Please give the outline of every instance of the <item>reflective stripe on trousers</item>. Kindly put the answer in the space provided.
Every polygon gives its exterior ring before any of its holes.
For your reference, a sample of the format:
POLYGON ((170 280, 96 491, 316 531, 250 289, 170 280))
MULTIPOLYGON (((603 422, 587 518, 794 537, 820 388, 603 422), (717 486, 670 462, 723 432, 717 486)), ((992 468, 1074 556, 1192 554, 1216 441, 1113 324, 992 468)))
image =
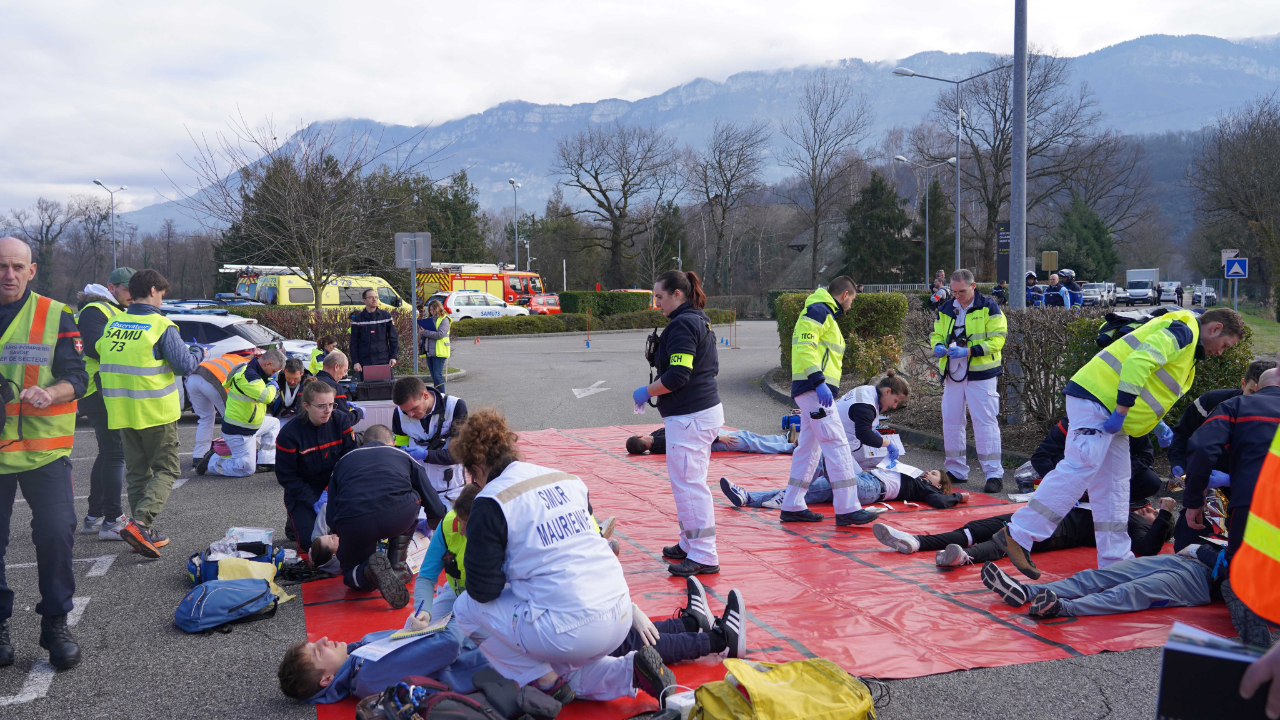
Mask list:
POLYGON ((711 448, 724 422, 723 409, 720 404, 712 408, 687 415, 669 416, 663 419, 666 432, 666 462, 675 503, 680 530, 679 546, 695 561, 706 565, 719 565, 715 537, 714 505, 707 481, 711 448))
POLYGON ((862 509, 856 493, 856 476, 860 470, 853 460, 845 432, 834 405, 825 409, 826 415, 823 419, 812 419, 809 414, 821 408, 815 391, 809 391, 793 399, 800 409, 801 424, 797 445, 793 452, 789 478, 782 506, 785 511, 797 511, 807 509, 804 498, 819 461, 823 460, 832 489, 835 514, 844 514, 862 509))

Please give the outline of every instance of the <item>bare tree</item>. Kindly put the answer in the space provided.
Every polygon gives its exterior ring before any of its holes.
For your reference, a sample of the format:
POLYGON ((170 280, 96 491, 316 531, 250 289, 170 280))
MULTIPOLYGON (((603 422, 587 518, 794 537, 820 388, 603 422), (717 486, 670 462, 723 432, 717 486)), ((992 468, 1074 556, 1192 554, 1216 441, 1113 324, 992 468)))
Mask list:
POLYGON ((377 205, 363 196, 367 188, 362 176, 381 167, 394 177, 415 172, 432 157, 413 159, 421 132, 404 142, 384 145, 382 136, 368 131, 341 132, 337 126, 312 125, 301 128, 284 140, 271 122, 254 128, 242 118, 232 124, 229 134, 195 140, 196 154, 186 163, 196 176, 196 188, 175 187, 188 214, 211 228, 225 229, 223 245, 245 264, 289 266, 312 287, 314 308, 320 310, 323 288, 360 257, 362 243, 367 241, 365 209, 377 205))
POLYGON ((586 196, 590 204, 571 213, 587 220, 593 232, 582 240, 582 249, 599 248, 608 254, 606 281, 615 288, 625 287, 626 283, 623 262, 639 236, 648 229, 651 214, 666 198, 664 194, 675 192, 670 179, 676 164, 673 140, 666 132, 655 127, 628 126, 616 121, 610 125, 593 125, 558 140, 550 175, 559 177, 561 186, 571 188, 586 196))
POLYGON ((730 220, 747 199, 761 189, 765 155, 770 135, 767 122, 756 121, 741 126, 733 122, 716 120, 704 151, 688 153, 686 171, 690 187, 705 207, 715 236, 714 269, 708 283, 709 293, 724 293, 728 291, 730 275, 731 241, 730 220))
POLYGON ((787 185, 782 197, 788 203, 796 207, 813 234, 811 285, 815 288, 818 284, 820 224, 838 212, 845 173, 851 153, 868 136, 874 117, 865 96, 856 94, 848 78, 832 76, 823 68, 814 78, 807 82, 795 114, 782 123, 781 132, 791 145, 780 149, 779 163, 796 173, 798 182, 787 185))
POLYGON ((40 197, 31 208, 10 211, 9 223, 15 230, 18 236, 29 244, 33 251, 33 259, 39 269, 36 279, 36 292, 42 295, 50 295, 53 287, 55 253, 59 242, 66 231, 81 218, 74 202, 66 204, 40 197))
MULTIPOLYGON (((1027 207, 1029 216, 1039 205, 1069 196, 1073 188, 1094 196, 1110 214, 1109 221, 1124 227, 1134 222, 1132 214, 1142 204, 1130 196, 1139 190, 1138 157, 1124 154, 1122 138, 1100 128, 1102 115, 1087 85, 1071 86, 1070 59, 1032 52, 1028 58, 1027 109, 1027 207)), ((1009 201, 1012 155, 1012 68, 1004 68, 963 84, 959 102, 966 119, 961 132, 962 147, 959 170, 966 195, 978 205, 977 213, 961 213, 969 234, 977 240, 983 274, 994 276, 996 227, 1009 201)), ((937 163, 954 155, 953 147, 939 128, 953 129, 957 112, 957 96, 951 88, 939 93, 933 113, 934 128, 918 128, 914 135, 917 152, 937 163)), ((1008 56, 992 58, 990 68, 1008 64, 1008 56)))

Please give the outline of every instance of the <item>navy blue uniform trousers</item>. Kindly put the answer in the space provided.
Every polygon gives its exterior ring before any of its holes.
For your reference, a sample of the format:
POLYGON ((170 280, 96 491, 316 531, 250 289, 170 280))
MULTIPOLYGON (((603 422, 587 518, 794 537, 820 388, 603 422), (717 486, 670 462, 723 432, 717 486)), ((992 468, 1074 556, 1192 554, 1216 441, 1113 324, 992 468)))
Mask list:
POLYGON ((32 541, 36 549, 38 580, 41 600, 34 609, 42 616, 59 616, 69 613, 73 606, 72 599, 75 589, 75 580, 72 568, 73 546, 77 520, 73 497, 72 468, 70 461, 65 456, 33 470, 9 474, 0 474, 0 621, 9 619, 13 615, 14 593, 7 585, 4 558, 9 542, 11 518, 16 492, 19 486, 31 512, 32 541))

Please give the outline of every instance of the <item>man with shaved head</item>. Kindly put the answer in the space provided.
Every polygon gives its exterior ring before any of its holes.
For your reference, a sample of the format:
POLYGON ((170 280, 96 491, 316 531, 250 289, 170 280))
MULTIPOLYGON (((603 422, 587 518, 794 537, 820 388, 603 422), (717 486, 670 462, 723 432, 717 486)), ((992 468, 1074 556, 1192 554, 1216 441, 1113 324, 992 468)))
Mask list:
POLYGON ((49 651, 49 664, 61 670, 79 663, 80 649, 67 626, 67 613, 71 610, 75 584, 72 568, 72 551, 77 518, 74 505, 70 454, 75 432, 76 400, 84 395, 89 378, 81 356, 80 336, 68 307, 28 290, 28 284, 38 272, 28 245, 15 237, 0 238, 0 378, 4 417, 0 440, 0 666, 12 665, 16 659, 7 624, 13 613, 14 593, 7 587, 3 554, 8 545, 12 507, 19 487, 32 513, 32 537, 36 550, 41 601, 34 608, 41 617, 40 646, 49 651))
MULTIPOLYGON (((1255 486, 1280 424, 1280 371, 1272 367, 1261 374, 1256 392, 1222 401, 1190 439, 1185 490, 1183 500, 1185 511, 1175 535, 1175 549, 1186 543, 1187 533, 1179 532, 1183 523, 1192 530, 1205 529, 1204 508, 1207 494, 1212 488, 1230 486, 1230 494, 1225 521, 1228 543, 1223 558, 1227 567, 1244 538, 1255 486), (1226 472, 1214 468, 1224 459, 1226 472)), ((1244 642, 1265 647, 1270 646, 1270 636, 1265 624, 1234 597, 1229 581, 1221 588, 1236 629, 1244 642)))

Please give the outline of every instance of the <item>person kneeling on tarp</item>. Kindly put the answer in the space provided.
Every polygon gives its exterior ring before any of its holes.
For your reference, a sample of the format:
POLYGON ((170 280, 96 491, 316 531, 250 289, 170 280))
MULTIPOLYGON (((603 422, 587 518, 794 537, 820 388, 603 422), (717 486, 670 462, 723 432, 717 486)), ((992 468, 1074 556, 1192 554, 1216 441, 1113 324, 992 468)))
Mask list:
MULTIPOLYGON (((922 551, 937 551, 935 562, 939 567, 956 567, 968 564, 997 561, 1006 555, 992 540, 992 536, 1007 524, 1012 514, 1003 514, 969 522, 957 530, 933 535, 913 535, 882 522, 873 526, 874 536, 883 544, 904 554, 922 551)), ((1173 533, 1173 512, 1177 502, 1171 497, 1160 498, 1158 511, 1148 505, 1131 511, 1128 518, 1128 531, 1133 543, 1133 552, 1138 556, 1158 555, 1173 533)), ((1034 545, 1033 553, 1080 547, 1093 547, 1095 543, 1092 513, 1087 504, 1071 509, 1049 538, 1034 545)))
POLYGON ((1019 583, 990 561, 982 567, 983 584, 1015 608, 1030 603, 1029 614, 1041 618, 1119 614, 1155 608, 1200 606, 1222 598, 1221 585, 1227 575, 1223 550, 1214 545, 1193 544, 1174 555, 1167 554, 1130 558, 1099 569, 1086 569, 1064 580, 1039 584, 1019 583))
POLYGON ((329 481, 325 522, 334 535, 315 538, 311 548, 311 562, 319 568, 335 554, 340 564, 344 585, 359 591, 370 592, 377 589, 393 608, 402 608, 410 601, 406 584, 412 580, 412 571, 407 564, 407 553, 421 509, 425 510, 429 524, 435 525, 447 514, 422 465, 392 445, 392 431, 384 425, 372 425, 363 432, 364 446, 346 453, 334 468, 329 481), (377 552, 378 543, 385 539, 387 543, 386 555, 377 552))
MULTIPOLYGON (((763 435, 741 430, 721 431, 711 446, 711 452, 727 452, 731 451, 760 454, 789 454, 794 450, 795 444, 787 440, 786 435, 763 435)), ((629 454, 636 455, 648 453, 656 455, 666 453, 665 428, 659 428, 647 435, 636 435, 627 439, 626 448, 629 454)))
MULTIPOLYGON (((941 469, 922 472, 917 469, 898 464, 905 472, 879 466, 856 476, 857 496, 862 507, 889 500, 925 503, 937 509, 946 509, 968 501, 969 493, 955 492, 949 479, 941 469)), ((763 491, 749 491, 725 478, 720 478, 720 489, 735 507, 751 507, 780 510, 786 490, 782 488, 763 491)), ((810 484, 804 497, 806 505, 833 501, 833 495, 829 479, 820 473, 810 484)), ((811 512, 812 518, 806 517, 797 520, 784 516, 781 522, 819 522, 824 518, 821 514, 811 512)))
POLYGON ((451 444, 451 451, 481 489, 470 510, 464 566, 467 590, 456 601, 453 612, 463 630, 477 639, 487 659, 499 673, 521 685, 531 684, 564 704, 577 696, 598 701, 633 696, 637 688, 658 699, 676 680, 651 646, 619 658, 610 656, 632 629, 632 606, 621 566, 593 522, 586 484, 575 476, 518 460, 515 436, 498 410, 482 409, 469 417, 451 444))
MULTIPOLYGON (((666 665, 727 651, 729 657, 740 657, 745 653, 744 602, 736 589, 730 592, 723 618, 712 618, 705 590, 696 578, 688 577, 686 603, 673 618, 653 622, 633 603, 631 630, 622 644, 609 654, 620 657, 649 645, 653 645, 666 665)), ((413 602, 416 608, 430 608, 430 612, 416 612, 413 618, 422 625, 451 613, 458 596, 465 592, 465 560, 467 523, 475 497, 480 493, 479 485, 467 484, 455 500, 453 508, 435 530, 419 570, 413 602), (433 580, 445 572, 446 580, 432 595, 433 580)))

